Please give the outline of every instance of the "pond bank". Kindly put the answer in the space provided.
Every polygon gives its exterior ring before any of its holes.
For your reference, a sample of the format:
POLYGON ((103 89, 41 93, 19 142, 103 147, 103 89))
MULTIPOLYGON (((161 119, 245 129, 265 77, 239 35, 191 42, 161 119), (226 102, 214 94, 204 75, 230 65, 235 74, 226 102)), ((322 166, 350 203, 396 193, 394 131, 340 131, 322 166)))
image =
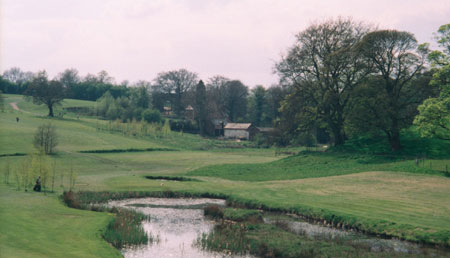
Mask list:
MULTIPOLYGON (((325 224, 326 227, 344 229, 347 231, 355 233, 358 232, 367 236, 367 234, 376 236, 377 231, 373 232, 370 231, 370 226, 360 223, 352 217, 344 218, 332 214, 323 213, 317 213, 310 210, 306 210, 306 216, 301 213, 299 209, 287 209, 267 206, 261 203, 245 200, 222 194, 210 193, 175 192, 170 191, 146 192, 134 192, 131 191, 127 192, 80 192, 76 194, 79 201, 85 209, 91 209, 91 203, 101 204, 111 200, 120 200, 128 198, 161 197, 168 198, 193 197, 197 198, 201 197, 226 199, 227 205, 243 208, 254 208, 268 212, 273 212, 295 216, 297 220, 301 220, 313 224, 325 224), (348 223, 345 222, 348 218, 352 219, 348 223)), ((379 234, 378 238, 382 239, 390 237, 388 234, 379 234)), ((448 254, 448 249, 446 246, 439 248, 445 250, 448 254)), ((375 228, 382 230, 382 227, 380 226, 375 228)))

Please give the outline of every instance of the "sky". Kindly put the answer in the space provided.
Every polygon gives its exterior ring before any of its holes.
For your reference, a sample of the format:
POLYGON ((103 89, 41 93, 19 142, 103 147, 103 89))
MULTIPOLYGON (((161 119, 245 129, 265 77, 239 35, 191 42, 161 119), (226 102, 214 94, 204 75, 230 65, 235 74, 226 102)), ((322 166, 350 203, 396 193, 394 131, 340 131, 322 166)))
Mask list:
POLYGON ((433 35, 439 26, 450 22, 450 0, 326 0, 125 0, 0 0, 0 72, 15 67, 34 72, 45 69, 51 78, 68 68, 76 68, 82 76, 89 73, 96 74, 104 69, 119 83, 124 80, 135 82, 139 80, 152 81, 159 73, 183 68, 196 73, 204 80, 216 75, 240 80, 249 87, 257 85, 269 86, 278 82, 278 76, 272 72, 274 66, 295 42, 295 35, 304 30, 312 23, 338 17, 348 17, 374 25, 381 29, 394 29, 412 32, 420 42, 434 42, 433 35))

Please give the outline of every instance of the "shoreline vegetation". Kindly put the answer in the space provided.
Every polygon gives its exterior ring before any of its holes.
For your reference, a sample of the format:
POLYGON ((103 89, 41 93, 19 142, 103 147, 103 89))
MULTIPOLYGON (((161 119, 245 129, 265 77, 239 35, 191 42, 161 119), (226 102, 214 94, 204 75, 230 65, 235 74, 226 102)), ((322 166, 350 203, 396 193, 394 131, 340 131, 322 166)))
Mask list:
MULTIPOLYGON (((322 209, 320 211, 312 209, 308 207, 275 207, 250 200, 246 200, 242 198, 217 193, 199 192, 152 191, 145 192, 141 191, 137 192, 130 191, 126 192, 65 192, 63 195, 64 202, 70 207, 96 211, 107 211, 102 208, 98 208, 97 204, 103 204, 111 200, 120 200, 134 198, 156 197, 159 198, 204 198, 225 199, 228 207, 246 209, 259 210, 284 214, 294 215, 308 222, 338 229, 351 231, 382 238, 395 238, 421 244, 450 249, 450 231, 444 231, 433 234, 426 233, 406 235, 405 232, 411 226, 407 225, 399 225, 383 220, 379 220, 365 221, 350 215, 344 216, 335 214, 329 211, 322 209)), ((224 215, 218 211, 206 212, 205 215, 211 215, 216 218, 224 215)), ((255 214, 251 214, 251 217, 255 214)))

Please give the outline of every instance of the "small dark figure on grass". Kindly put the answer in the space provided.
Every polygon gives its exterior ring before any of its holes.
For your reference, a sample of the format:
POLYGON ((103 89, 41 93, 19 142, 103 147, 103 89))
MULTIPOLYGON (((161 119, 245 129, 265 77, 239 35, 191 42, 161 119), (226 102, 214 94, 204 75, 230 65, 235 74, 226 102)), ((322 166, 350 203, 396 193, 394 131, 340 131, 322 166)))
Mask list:
POLYGON ((35 191, 40 192, 41 190, 41 177, 39 176, 36 181, 36 183, 33 189, 35 191))
POLYGON ((16 122, 19 122, 19 117, 16 117, 16 122))

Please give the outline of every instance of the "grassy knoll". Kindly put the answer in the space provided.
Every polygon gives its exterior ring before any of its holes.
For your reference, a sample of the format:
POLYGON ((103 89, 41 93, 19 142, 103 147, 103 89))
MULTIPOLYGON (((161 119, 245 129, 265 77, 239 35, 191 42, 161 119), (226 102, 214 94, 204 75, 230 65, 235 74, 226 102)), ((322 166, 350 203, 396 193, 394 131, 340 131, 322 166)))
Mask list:
POLYGON ((342 175, 370 171, 402 171, 416 173, 444 175, 445 166, 450 167, 450 160, 428 160, 416 166, 415 160, 401 160, 396 157, 391 157, 355 154, 346 154, 333 152, 329 153, 319 153, 309 152, 290 157, 264 164, 231 164, 211 166, 204 167, 188 172, 188 175, 217 177, 230 180, 245 181, 255 181, 284 180, 342 175))
POLYGON ((48 195, 33 193, 19 192, 0 184, 0 243, 1 257, 121 257, 120 252, 112 248, 101 236, 112 217, 106 213, 91 212, 73 209, 66 207, 57 199, 56 195, 48 195))

